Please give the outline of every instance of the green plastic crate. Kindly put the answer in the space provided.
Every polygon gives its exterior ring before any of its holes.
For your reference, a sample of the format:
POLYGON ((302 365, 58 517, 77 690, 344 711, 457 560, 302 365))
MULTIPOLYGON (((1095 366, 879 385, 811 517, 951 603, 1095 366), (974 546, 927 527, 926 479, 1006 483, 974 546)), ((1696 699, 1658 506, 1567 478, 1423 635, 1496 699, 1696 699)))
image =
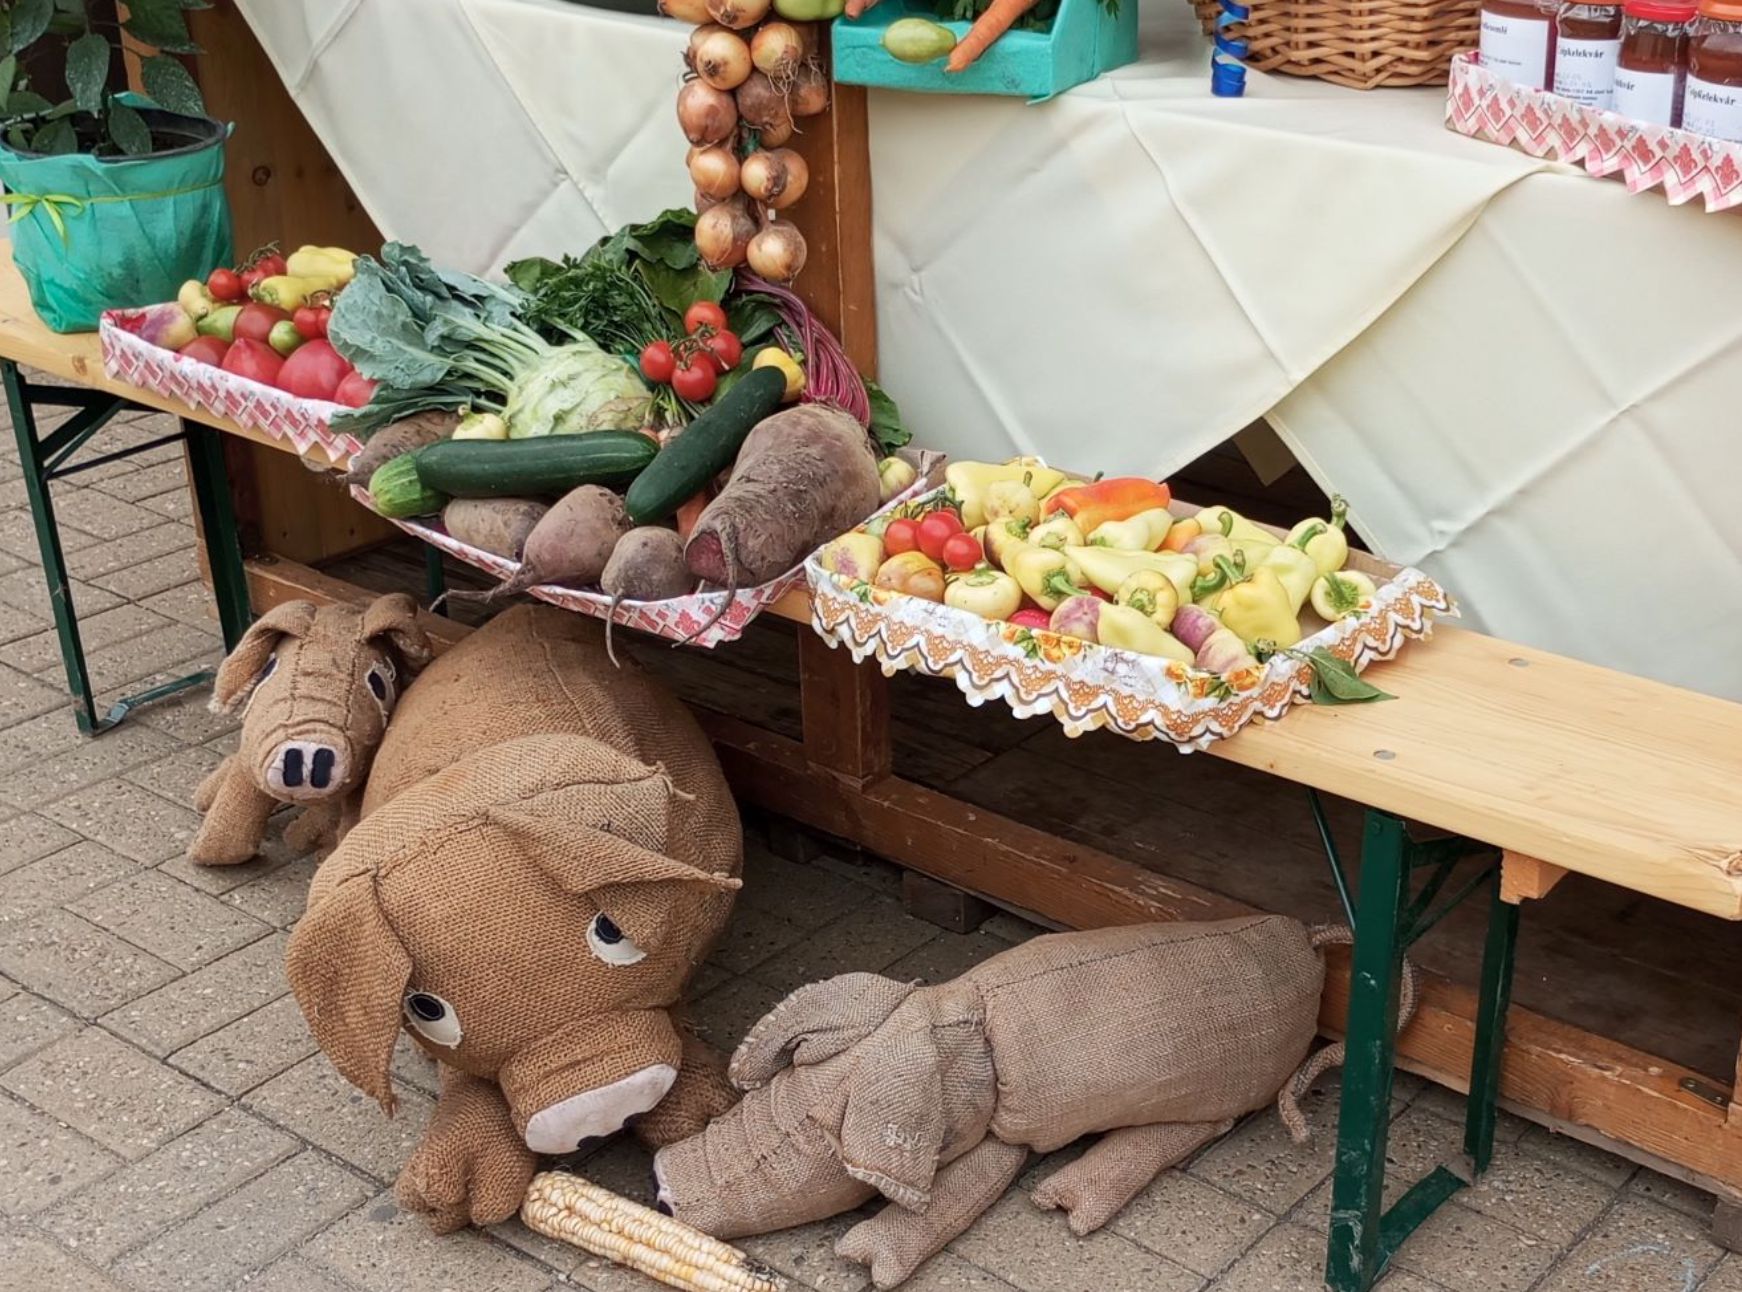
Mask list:
MULTIPOLYGON (((855 21, 842 17, 833 23, 834 78, 839 82, 926 93, 994 94, 1042 101, 1137 59, 1137 0, 1119 0, 1118 15, 1110 15, 1099 0, 1062 0, 1050 32, 1008 31, 963 73, 945 73, 945 59, 917 66, 895 59, 881 45, 884 30, 899 18, 920 17, 938 21, 937 12, 911 0, 884 0, 855 21)), ((972 24, 961 22, 941 23, 962 38, 972 24)))

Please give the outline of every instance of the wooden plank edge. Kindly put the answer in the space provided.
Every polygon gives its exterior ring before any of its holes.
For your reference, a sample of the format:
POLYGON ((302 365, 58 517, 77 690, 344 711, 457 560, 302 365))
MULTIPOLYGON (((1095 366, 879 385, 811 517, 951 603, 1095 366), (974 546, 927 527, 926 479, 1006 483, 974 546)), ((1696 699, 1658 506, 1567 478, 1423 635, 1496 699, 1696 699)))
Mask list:
MULTIPOLYGON (((1092 927, 1157 919, 1222 919, 1254 912, 1248 906, 891 777, 859 791, 809 766, 798 743, 725 716, 705 711, 698 716, 716 744, 733 789, 758 805, 819 830, 857 841, 874 853, 1007 906, 1017 907, 1067 927, 1092 927)), ((1501 1095, 1520 1116, 1604 1146, 1625 1145, 1628 1157, 1676 1166, 1673 1173, 1742 1200, 1742 1140, 1726 1124, 1725 1111, 1679 1088, 1681 1079, 1699 1074, 1577 1028, 1516 1007, 1510 1012, 1501 1095)), ((1421 1007, 1399 1042, 1399 1066, 1456 1090, 1466 1091, 1474 1036, 1475 992, 1440 978, 1424 974, 1421 1007)), ((293 599, 361 602, 371 597, 364 589, 293 562, 265 559, 246 562, 256 610, 293 599)), ((1346 949, 1331 948, 1320 1030, 1339 1035, 1347 1000, 1346 949)), ((421 616, 440 650, 471 630, 437 616, 421 616)))
POLYGON ((1544 898, 1569 872, 1565 868, 1511 851, 1504 851, 1502 858, 1500 896, 1503 901, 1513 904, 1544 898))

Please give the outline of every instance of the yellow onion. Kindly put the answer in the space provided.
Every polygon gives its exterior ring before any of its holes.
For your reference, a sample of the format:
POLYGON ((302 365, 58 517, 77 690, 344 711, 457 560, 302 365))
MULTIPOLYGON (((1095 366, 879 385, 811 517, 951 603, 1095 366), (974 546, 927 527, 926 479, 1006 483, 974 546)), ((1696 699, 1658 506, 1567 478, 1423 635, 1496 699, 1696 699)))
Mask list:
POLYGON ((693 150, 688 167, 690 175, 698 192, 714 199, 726 199, 740 190, 740 164, 730 148, 716 145, 693 150))
POLYGON ((828 78, 820 67, 813 63, 806 65, 796 73, 790 93, 789 109, 793 117, 806 117, 818 115, 827 110, 830 98, 828 78))
POLYGON ((755 70, 735 92, 737 111, 744 122, 759 131, 769 129, 791 120, 787 98, 766 73, 755 70))
POLYGON ((769 14, 772 0, 706 0, 707 13, 715 21, 734 30, 742 30, 756 26, 769 14))
POLYGON ((711 25, 713 29, 701 40, 692 42, 689 53, 691 64, 699 78, 715 89, 725 91, 734 90, 748 78, 753 70, 750 48, 742 37, 722 26, 711 25))
POLYGON ((751 238, 746 249, 746 255, 752 270, 759 276, 772 282, 788 283, 801 272, 807 256, 805 239, 796 226, 786 220, 772 220, 751 238))
POLYGON ((698 215, 694 233, 695 243, 704 262, 712 269, 731 268, 743 263, 752 240, 759 235, 747 199, 741 194, 734 198, 723 201, 698 215))
POLYGON ((697 25, 705 24, 710 20, 706 0, 658 0, 658 10, 664 16, 697 25))
POLYGON ((738 181, 751 197, 776 210, 784 210, 799 201, 808 186, 808 165, 800 154, 789 148, 759 149, 744 160, 740 167, 738 181))
POLYGON ((677 100, 677 113, 680 126, 689 142, 697 145, 722 143, 730 138, 738 123, 738 111, 732 93, 712 87, 700 79, 686 82, 680 90, 677 100))
POLYGON ((750 44, 751 59, 755 67, 777 81, 791 77, 802 63, 806 52, 804 36, 794 24, 779 20, 774 20, 766 23, 755 32, 750 44))

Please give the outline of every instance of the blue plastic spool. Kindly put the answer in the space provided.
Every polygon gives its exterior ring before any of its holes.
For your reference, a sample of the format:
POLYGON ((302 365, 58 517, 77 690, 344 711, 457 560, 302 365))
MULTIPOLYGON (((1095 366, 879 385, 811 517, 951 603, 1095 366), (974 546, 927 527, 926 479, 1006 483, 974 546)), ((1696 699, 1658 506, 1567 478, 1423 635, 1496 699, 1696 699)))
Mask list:
POLYGON ((1119 0, 1118 14, 1109 14, 1099 0, 1062 0, 1050 31, 1006 31, 981 57, 961 73, 946 73, 944 59, 917 65, 896 60, 881 44, 885 29, 900 18, 919 17, 936 21, 962 38, 973 24, 941 21, 934 10, 915 0, 883 0, 857 20, 837 19, 833 25, 834 78, 839 82, 926 93, 991 94, 1042 101, 1137 59, 1137 0, 1119 0))
POLYGON ((1244 94, 1247 70, 1244 63, 1249 51, 1248 42, 1232 35, 1232 28, 1250 17, 1250 6, 1231 0, 1220 0, 1220 11, 1216 18, 1213 49, 1211 59, 1211 88, 1214 95, 1222 97, 1240 97, 1244 94))

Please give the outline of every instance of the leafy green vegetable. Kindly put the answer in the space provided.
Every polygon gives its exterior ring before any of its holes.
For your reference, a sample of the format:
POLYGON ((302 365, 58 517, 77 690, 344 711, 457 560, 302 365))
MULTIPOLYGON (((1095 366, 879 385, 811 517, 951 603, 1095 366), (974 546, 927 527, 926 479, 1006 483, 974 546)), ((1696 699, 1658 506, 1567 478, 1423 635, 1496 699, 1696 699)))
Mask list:
POLYGON ((864 382, 871 410, 870 434, 877 441, 881 455, 887 456, 910 442, 912 437, 911 432, 903 424, 899 409, 894 400, 875 383, 866 378, 864 382))

